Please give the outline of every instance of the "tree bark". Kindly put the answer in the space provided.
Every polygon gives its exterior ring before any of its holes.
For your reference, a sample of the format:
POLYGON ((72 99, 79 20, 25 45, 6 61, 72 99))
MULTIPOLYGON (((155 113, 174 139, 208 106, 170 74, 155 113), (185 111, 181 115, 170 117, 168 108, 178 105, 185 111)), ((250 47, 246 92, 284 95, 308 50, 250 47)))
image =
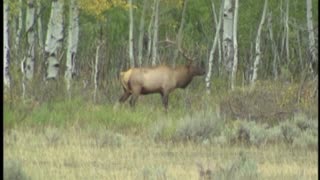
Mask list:
POLYGON ((251 88, 253 88, 255 84, 255 82, 257 78, 258 65, 259 65, 261 57, 260 43, 260 39, 262 27, 265 21, 265 17, 267 9, 268 1, 269 0, 265 0, 263 11, 262 17, 259 26, 256 39, 255 54, 255 58, 253 70, 253 73, 251 81, 251 88))
POLYGON ((41 9, 42 9, 41 4, 41 0, 36 0, 37 2, 37 19, 38 35, 38 42, 41 49, 43 51, 44 44, 43 37, 42 19, 41 12, 42 14, 41 9))
POLYGON ((313 69, 312 64, 316 62, 317 60, 317 49, 315 45, 315 40, 313 24, 312 11, 312 0, 306 0, 307 12, 307 27, 308 31, 309 45, 309 52, 311 55, 311 60, 309 64, 310 69, 313 73, 313 69))
POLYGON ((298 48, 299 62, 301 74, 304 70, 305 65, 304 65, 302 56, 301 47, 300 32, 301 31, 297 30, 297 42, 298 48))
POLYGON ((289 42, 289 0, 286 0, 286 12, 285 21, 286 37, 286 53, 287 65, 290 61, 290 57, 289 42))
POLYGON ((22 0, 19 0, 19 9, 18 22, 18 26, 15 39, 15 47, 16 51, 19 51, 20 45, 21 31, 22 33, 23 20, 22 15, 23 17, 22 12, 22 0))
MULTIPOLYGON (((212 47, 210 52, 208 66, 208 70, 205 81, 206 81, 206 83, 207 93, 210 94, 210 87, 211 83, 210 83, 212 71, 213 57, 216 47, 218 40, 220 36, 220 31, 222 22, 223 8, 223 4, 224 0, 222 0, 222 4, 220 8, 219 22, 217 26, 216 33, 215 31, 215 36, 212 47)), ((213 0, 212 2, 211 0, 212 7, 213 11, 215 9, 213 0)))
POLYGON ((134 60, 133 45, 133 19, 132 4, 132 0, 128 0, 129 8, 129 56, 130 66, 131 68, 135 66, 134 60))
POLYGON ((268 29, 271 43, 272 47, 273 57, 273 62, 272 67, 273 65, 273 72, 274 80, 277 80, 278 78, 278 72, 277 68, 278 70, 277 64, 279 63, 277 63, 279 59, 279 54, 277 49, 276 44, 274 40, 272 26, 272 16, 271 11, 268 16, 268 29))
POLYGON ((47 80, 52 79, 57 79, 59 68, 58 54, 60 49, 62 45, 63 38, 63 12, 64 0, 55 0, 57 1, 52 1, 52 5, 50 17, 48 24, 48 27, 46 41, 45 45, 46 61, 47 68, 46 77, 47 80))
POLYGON ((233 0, 225 0, 224 3, 224 11, 223 30, 223 61, 225 69, 228 73, 231 72, 233 64, 233 46, 232 42, 233 38, 233 16, 234 10, 233 3, 232 5, 233 0))
POLYGON ((152 30, 154 27, 152 26, 154 26, 155 10, 156 5, 157 1, 158 0, 154 0, 154 1, 153 5, 151 9, 152 9, 152 14, 148 28, 148 40, 147 55, 147 59, 150 60, 151 58, 152 42, 152 37, 153 33, 152 30))
POLYGON ((4 85, 6 88, 10 88, 10 82, 9 65, 10 60, 9 38, 8 22, 9 14, 9 7, 7 2, 4 2, 3 8, 4 12, 4 27, 3 31, 4 35, 4 65, 3 69, 4 77, 4 85))
POLYGON ((145 0, 143 1, 143 5, 142 14, 140 20, 139 33, 138 50, 138 64, 140 68, 142 64, 143 51, 143 47, 144 33, 144 27, 145 17, 145 13, 147 5, 147 0, 145 0))
POLYGON ((28 51, 27 56, 23 65, 23 72, 26 74, 24 74, 27 80, 32 80, 34 74, 35 48, 35 40, 36 36, 35 31, 35 15, 36 17, 35 5, 34 0, 29 0, 28 3, 26 19, 26 26, 27 38, 28 46, 29 50, 28 51))
POLYGON ((238 49, 237 36, 237 32, 238 14, 239 0, 235 0, 234 20, 233 29, 233 40, 234 58, 233 67, 231 77, 231 88, 233 91, 235 87, 236 75, 237 71, 238 57, 238 49))
POLYGON ((99 56, 99 51, 102 44, 102 42, 99 42, 99 43, 96 50, 95 66, 94 73, 94 97, 93 97, 95 104, 96 102, 96 97, 98 86, 98 72, 99 56))
POLYGON ((71 85, 71 81, 75 74, 75 65, 77 49, 79 37, 78 38, 79 32, 79 12, 78 7, 77 0, 72 0, 70 1, 69 18, 69 22, 68 41, 68 46, 66 64, 65 79, 67 87, 67 91, 70 92, 71 85))
POLYGON ((174 56, 172 62, 173 60, 173 66, 175 66, 177 57, 178 57, 179 51, 180 48, 181 50, 181 44, 183 36, 182 31, 183 33, 183 28, 185 21, 186 8, 187 6, 188 0, 184 0, 183 8, 181 17, 181 21, 177 36, 176 37, 177 47, 174 52, 174 56))
POLYGON ((153 67, 156 63, 157 57, 158 59, 157 54, 157 50, 158 44, 157 46, 158 40, 158 27, 159 11, 159 0, 156 0, 155 7, 154 12, 155 10, 155 14, 153 30, 154 31, 153 33, 152 50, 152 65, 153 67))
POLYGON ((221 74, 222 60, 222 40, 220 35, 219 34, 218 40, 217 44, 218 42, 218 76, 222 75, 221 74))

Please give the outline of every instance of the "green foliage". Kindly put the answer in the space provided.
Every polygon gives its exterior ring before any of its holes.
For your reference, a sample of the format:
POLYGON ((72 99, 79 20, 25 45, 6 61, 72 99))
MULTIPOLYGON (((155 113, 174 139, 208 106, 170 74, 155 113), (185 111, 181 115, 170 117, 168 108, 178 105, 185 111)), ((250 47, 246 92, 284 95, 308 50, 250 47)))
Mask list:
POLYGON ((114 0, 110 1, 104 0, 93 0, 95 1, 89 0, 80 0, 79 3, 79 5, 80 9, 89 14, 100 20, 104 18, 103 15, 105 12, 113 7, 120 7, 127 8, 128 4, 123 0, 114 0))

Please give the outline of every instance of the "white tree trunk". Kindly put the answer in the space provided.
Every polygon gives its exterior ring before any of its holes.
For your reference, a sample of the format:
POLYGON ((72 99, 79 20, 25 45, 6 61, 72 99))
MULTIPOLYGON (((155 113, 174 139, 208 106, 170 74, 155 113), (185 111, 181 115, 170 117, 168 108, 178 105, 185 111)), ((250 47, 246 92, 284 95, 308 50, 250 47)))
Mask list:
POLYGON ((286 54, 287 64, 289 64, 290 60, 289 42, 289 0, 286 0, 286 11, 285 22, 286 38, 286 54))
POLYGON ((27 56, 23 65, 23 72, 26 74, 24 74, 27 80, 32 80, 34 74, 34 70, 35 52, 35 40, 36 36, 35 31, 35 7, 34 0, 29 0, 28 2, 26 18, 26 26, 27 38, 28 46, 29 50, 28 51, 27 56))
POLYGON ((234 11, 235 11, 234 17, 233 32, 233 40, 234 58, 233 67, 231 77, 231 89, 234 90, 236 78, 237 69, 238 59, 238 51, 237 36, 237 32, 238 14, 239 0, 235 0, 235 7, 234 11))
POLYGON ((79 12, 77 2, 77 0, 71 0, 70 4, 69 15, 69 20, 68 39, 68 46, 66 64, 65 79, 67 87, 67 91, 69 91, 71 86, 71 81, 75 73, 75 63, 78 43, 79 37, 78 39, 79 31, 79 12))
MULTIPOLYGON (((222 22, 223 8, 222 8, 223 6, 221 6, 220 9, 219 24, 218 22, 217 28, 215 33, 215 37, 213 43, 212 48, 210 52, 208 66, 208 70, 205 81, 206 81, 206 86, 208 95, 210 92, 210 83, 212 71, 213 57, 216 47, 218 40, 220 36, 220 31, 222 22)), ((215 8, 214 6, 214 2, 212 1, 211 0, 212 6, 213 12, 215 8)), ((223 5, 223 1, 225 0, 222 0, 222 5, 223 5)))
POLYGON ((129 53, 130 67, 134 67, 134 61, 133 44, 133 19, 132 4, 132 0, 128 0, 129 8, 129 19, 130 17, 129 24, 129 53))
POLYGON ((260 43, 260 39, 262 27, 265 21, 265 17, 267 9, 268 1, 269 0, 265 0, 265 2, 262 17, 259 26, 256 39, 255 54, 255 58, 253 70, 253 73, 251 81, 251 87, 253 88, 255 84, 255 82, 257 78, 258 64, 259 66, 261 56, 260 43))
POLYGON ((218 42, 218 73, 220 76, 221 72, 222 58, 222 42, 221 37, 219 34, 218 40, 217 44, 218 42))
POLYGON ((24 73, 25 69, 24 67, 25 61, 25 57, 21 62, 21 70, 23 75, 22 76, 22 81, 21 79, 22 83, 22 99, 25 100, 26 86, 26 82, 25 71, 24 73))
POLYGON ((9 66, 10 59, 9 48, 9 36, 8 23, 9 7, 7 2, 4 2, 3 8, 4 12, 4 27, 3 31, 4 37, 4 67, 3 71, 4 75, 4 86, 8 88, 10 88, 10 83, 9 66))
POLYGON ((43 38, 43 30, 42 25, 41 6, 41 0, 36 0, 37 2, 37 19, 38 35, 38 42, 41 49, 43 50, 44 43, 43 38))
POLYGON ((148 40, 147 55, 147 59, 150 60, 152 47, 152 34, 153 36, 152 32, 153 34, 152 30, 154 27, 152 26, 154 26, 155 10, 156 5, 157 1, 158 0, 154 0, 154 1, 153 5, 151 9, 152 9, 152 14, 148 28, 148 40))
POLYGON ((143 2, 143 6, 142 13, 140 21, 139 33, 138 50, 138 64, 140 68, 142 64, 143 48, 144 31, 145 14, 146 9, 147 5, 147 0, 144 0, 143 2))
POLYGON ((22 33, 23 20, 22 15, 23 17, 22 12, 22 0, 19 0, 19 9, 18 22, 18 26, 15 39, 15 48, 18 52, 19 50, 20 45, 21 31, 22 33))
POLYGON ((63 39, 63 12, 64 0, 54 0, 56 1, 52 1, 52 5, 50 17, 48 24, 47 37, 46 36, 45 50, 47 58, 46 61, 47 67, 46 78, 47 80, 52 79, 56 79, 58 74, 59 70, 58 51, 61 48, 63 39))
POLYGON ((173 60, 173 66, 175 66, 177 57, 178 57, 179 51, 180 48, 181 50, 181 44, 183 36, 182 31, 183 33, 183 28, 185 21, 186 8, 187 6, 188 0, 184 0, 183 8, 182 12, 181 21, 177 36, 176 35, 177 49, 175 49, 174 56, 172 62, 173 60))
POLYGON ((155 9, 154 8, 155 13, 154 24, 153 29, 154 27, 152 46, 152 65, 153 67, 156 63, 157 57, 157 48, 158 44, 157 46, 158 40, 158 26, 159 10, 159 0, 156 0, 155 9))
POLYGON ((224 3, 224 11, 223 30, 223 56, 225 69, 227 72, 231 72, 233 64, 233 42, 232 44, 233 36, 233 16, 234 10, 233 3, 232 5, 233 0, 225 0, 224 3))
POLYGON ((98 86, 98 72, 99 56, 99 51, 102 44, 100 41, 99 43, 96 50, 96 57, 95 62, 94 77, 94 95, 93 100, 94 98, 94 102, 96 102, 96 97, 98 86))
POLYGON ((310 66, 310 70, 313 71, 312 64, 312 63, 316 62, 317 58, 317 49, 315 44, 315 40, 313 24, 312 11, 312 0, 306 0, 307 12, 307 26, 308 30, 309 44, 309 51, 311 54, 312 60, 311 58, 310 66))

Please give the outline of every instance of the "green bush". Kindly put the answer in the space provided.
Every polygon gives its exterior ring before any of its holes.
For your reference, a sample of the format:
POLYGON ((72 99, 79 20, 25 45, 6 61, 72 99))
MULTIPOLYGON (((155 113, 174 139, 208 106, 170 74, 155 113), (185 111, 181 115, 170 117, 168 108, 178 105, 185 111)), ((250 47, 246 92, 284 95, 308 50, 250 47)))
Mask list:
POLYGON ((258 168, 257 163, 256 161, 252 159, 247 155, 242 152, 240 152, 240 153, 236 159, 224 168, 220 168, 219 171, 215 172, 213 177, 215 177, 212 179, 225 179, 227 180, 232 179, 236 180, 241 179, 254 180, 258 178, 258 168))
POLYGON ((294 139, 301 133, 300 129, 294 124, 291 122, 287 121, 280 124, 280 125, 282 132, 282 134, 286 143, 291 144, 292 144, 294 139))
POLYGON ((251 146, 252 145, 259 147, 268 144, 281 143, 283 140, 283 133, 281 130, 280 126, 276 125, 274 126, 270 126, 267 124, 261 124, 254 121, 242 120, 237 120, 239 121, 235 121, 236 126, 232 128, 231 127, 228 133, 226 133, 227 137, 232 144, 243 144, 251 146))
POLYGON ((302 132, 300 135, 294 138, 292 143, 293 147, 298 148, 305 149, 316 150, 317 152, 318 148, 318 137, 313 135, 311 131, 312 130, 309 130, 302 132))
POLYGON ((202 114, 200 113, 193 116, 187 116, 181 119, 177 124, 176 131, 173 136, 173 139, 177 141, 187 141, 202 142, 206 140, 210 140, 211 138, 219 136, 221 134, 224 122, 213 113, 202 114))
POLYGON ((171 140, 172 137, 175 132, 175 123, 172 118, 160 118, 157 120, 149 126, 148 132, 149 138, 155 142, 159 142, 164 141, 171 140))
POLYGON ((229 119, 242 119, 253 120, 264 123, 273 124, 286 119, 290 119, 293 115, 296 110, 297 105, 297 101, 296 94, 298 92, 298 88, 296 84, 284 85, 280 83, 270 82, 258 82, 253 90, 248 87, 241 89, 237 89, 221 97, 220 103, 219 103, 221 114, 229 119))
POLYGON ((12 159, 5 159, 4 162, 4 180, 25 180, 30 179, 25 173, 23 170, 21 165, 20 162, 12 159))

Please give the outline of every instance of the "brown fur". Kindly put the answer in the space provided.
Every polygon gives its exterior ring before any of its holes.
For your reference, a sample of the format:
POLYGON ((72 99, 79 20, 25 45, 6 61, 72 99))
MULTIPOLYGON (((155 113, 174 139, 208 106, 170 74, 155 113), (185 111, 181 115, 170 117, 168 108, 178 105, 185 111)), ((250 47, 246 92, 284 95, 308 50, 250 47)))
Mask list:
POLYGON ((167 111, 168 101, 168 96, 170 92, 177 88, 183 88, 187 87, 192 80, 194 76, 200 76, 205 74, 205 69, 202 63, 201 67, 190 64, 182 66, 176 68, 172 68, 168 66, 163 65, 155 67, 145 68, 132 68, 124 72, 120 72, 120 81, 125 92, 124 93, 119 100, 121 103, 124 102, 132 95, 130 103, 132 107, 140 94, 144 95, 146 94, 159 93, 162 97, 162 101, 165 108, 167 111))

